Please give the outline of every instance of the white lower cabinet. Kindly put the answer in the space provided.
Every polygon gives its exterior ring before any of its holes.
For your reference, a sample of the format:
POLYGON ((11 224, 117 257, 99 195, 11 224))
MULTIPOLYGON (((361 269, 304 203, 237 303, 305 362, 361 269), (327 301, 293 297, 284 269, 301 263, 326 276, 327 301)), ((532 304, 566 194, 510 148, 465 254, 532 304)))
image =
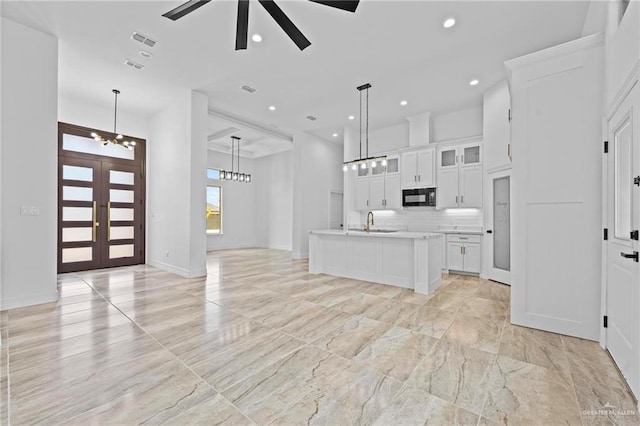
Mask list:
POLYGON ((455 271, 473 273, 480 273, 481 263, 481 237, 478 235, 456 234, 449 234, 447 237, 447 268, 451 271, 455 271))

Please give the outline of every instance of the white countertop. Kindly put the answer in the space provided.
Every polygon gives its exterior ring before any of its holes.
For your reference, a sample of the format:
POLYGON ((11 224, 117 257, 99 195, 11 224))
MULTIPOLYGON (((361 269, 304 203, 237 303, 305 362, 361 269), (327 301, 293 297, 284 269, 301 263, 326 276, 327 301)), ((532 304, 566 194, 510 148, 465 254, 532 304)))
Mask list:
POLYGON ((436 232, 446 234, 457 234, 478 235, 483 235, 484 233, 482 227, 472 226, 460 226, 452 227, 442 226, 432 232, 436 232))
POLYGON ((368 233, 360 230, 350 230, 346 231, 340 230, 314 230, 309 232, 312 234, 327 235, 345 236, 368 237, 391 238, 418 239, 426 239, 443 237, 442 232, 437 233, 429 232, 410 232, 406 231, 386 232, 377 232, 373 231, 368 233))

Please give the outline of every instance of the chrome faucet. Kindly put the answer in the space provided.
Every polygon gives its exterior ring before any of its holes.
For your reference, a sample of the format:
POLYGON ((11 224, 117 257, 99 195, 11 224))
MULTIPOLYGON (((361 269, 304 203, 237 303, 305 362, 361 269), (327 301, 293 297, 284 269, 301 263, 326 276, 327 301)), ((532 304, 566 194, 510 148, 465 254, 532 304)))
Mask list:
POLYGON ((374 225, 374 219, 373 212, 371 211, 369 211, 367 215, 367 222, 364 228, 365 231, 368 232, 370 231, 370 226, 374 225))

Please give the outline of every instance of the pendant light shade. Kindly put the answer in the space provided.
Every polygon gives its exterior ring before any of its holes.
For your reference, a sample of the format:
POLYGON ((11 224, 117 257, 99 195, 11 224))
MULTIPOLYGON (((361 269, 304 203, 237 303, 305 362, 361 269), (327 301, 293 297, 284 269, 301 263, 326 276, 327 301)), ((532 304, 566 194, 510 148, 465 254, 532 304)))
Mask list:
POLYGON ((117 132, 117 99, 120 92, 117 88, 112 90, 115 96, 114 109, 114 128, 113 133, 103 132, 99 133, 93 132, 91 133, 91 137, 95 140, 102 143, 102 146, 106 146, 111 143, 112 144, 117 145, 130 150, 133 150, 136 145, 135 141, 124 140, 124 136, 117 132))
POLYGON ((369 167, 376 168, 380 162, 384 168, 387 165, 386 156, 381 156, 369 157, 368 133, 369 125, 369 89, 371 88, 371 84, 367 83, 356 88, 360 93, 360 122, 359 145, 360 147, 358 159, 351 160, 343 163, 343 171, 347 173, 350 163, 353 171, 358 170, 358 163, 363 171, 369 167), (363 158, 363 140, 364 138, 365 150, 365 154, 363 158), (363 116, 363 105, 365 110, 363 116))

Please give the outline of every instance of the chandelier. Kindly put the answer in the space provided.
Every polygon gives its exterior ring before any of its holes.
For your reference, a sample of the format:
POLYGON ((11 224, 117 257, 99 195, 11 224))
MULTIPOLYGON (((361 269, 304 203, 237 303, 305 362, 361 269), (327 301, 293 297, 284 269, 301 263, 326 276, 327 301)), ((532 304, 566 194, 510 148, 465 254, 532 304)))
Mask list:
POLYGON ((117 132, 117 98, 120 91, 116 89, 111 90, 115 96, 114 119, 114 128, 113 133, 101 132, 103 134, 99 134, 95 132, 92 132, 91 135, 95 140, 102 143, 102 146, 107 146, 109 143, 133 150, 137 142, 133 141, 124 140, 124 136, 117 132))
POLYGON ((231 136, 232 144, 232 166, 231 170, 220 170, 220 180, 229 180, 247 183, 251 183, 251 174, 240 173, 240 168, 239 164, 240 160, 240 150, 239 148, 240 138, 235 136, 231 136), (237 163, 238 171, 234 170, 235 162, 234 160, 235 156, 235 148, 237 145, 237 152, 238 150, 237 159, 237 163))
POLYGON ((371 88, 371 84, 367 83, 356 88, 360 93, 360 121, 359 144, 360 149, 358 158, 350 161, 343 162, 343 171, 347 171, 350 165, 352 170, 357 170, 358 166, 362 169, 366 169, 369 165, 372 168, 376 168, 379 162, 383 168, 387 165, 387 157, 386 156, 369 157, 369 89, 371 88), (363 137, 365 141, 365 155, 363 158, 363 137), (363 117, 363 103, 365 108, 365 113, 363 117), (366 98, 362 96, 366 93, 366 98))

